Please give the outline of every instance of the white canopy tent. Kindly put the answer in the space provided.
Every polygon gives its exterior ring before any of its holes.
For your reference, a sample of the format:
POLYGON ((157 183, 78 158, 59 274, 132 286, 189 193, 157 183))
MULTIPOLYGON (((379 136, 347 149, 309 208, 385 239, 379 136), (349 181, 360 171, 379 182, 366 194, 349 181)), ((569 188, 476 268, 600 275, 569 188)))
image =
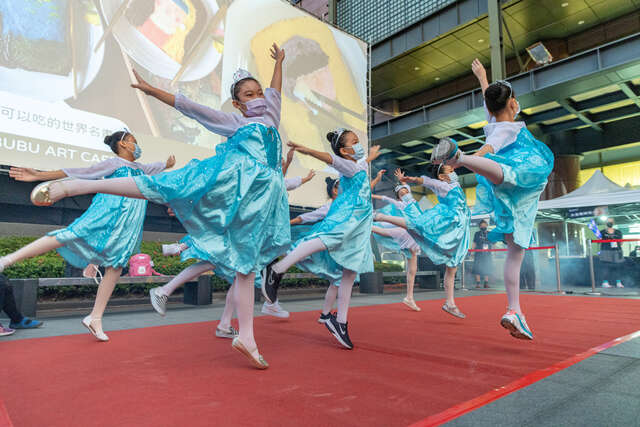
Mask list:
POLYGON ((600 170, 597 170, 586 183, 577 189, 563 196, 551 200, 539 201, 538 210, 573 208, 595 206, 603 206, 618 205, 632 203, 640 203, 640 190, 636 190, 628 189, 617 184, 606 177, 600 170))

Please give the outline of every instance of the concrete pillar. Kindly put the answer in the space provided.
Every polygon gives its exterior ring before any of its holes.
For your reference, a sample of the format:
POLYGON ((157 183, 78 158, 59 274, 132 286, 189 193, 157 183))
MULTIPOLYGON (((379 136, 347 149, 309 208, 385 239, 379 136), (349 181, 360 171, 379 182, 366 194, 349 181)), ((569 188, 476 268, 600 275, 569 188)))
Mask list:
POLYGON ((505 69, 506 71, 504 51, 501 10, 501 4, 500 0, 488 0, 488 14, 490 38, 491 64, 491 81, 495 82, 495 81, 504 79, 506 76, 505 69))

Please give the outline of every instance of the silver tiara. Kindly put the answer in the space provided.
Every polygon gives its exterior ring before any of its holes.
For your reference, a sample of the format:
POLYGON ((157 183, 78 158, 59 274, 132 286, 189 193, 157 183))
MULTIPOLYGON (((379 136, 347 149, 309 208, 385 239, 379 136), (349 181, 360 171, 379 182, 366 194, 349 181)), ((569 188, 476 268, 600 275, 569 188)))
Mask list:
POLYGON ((233 100, 234 96, 234 90, 235 86, 238 82, 247 78, 253 78, 253 77, 249 71, 239 68, 233 75, 233 82, 230 88, 230 93, 233 100))
POLYGON ((394 189, 394 193, 396 193, 396 194, 403 188, 407 189, 410 193, 410 186, 406 184, 398 184, 394 189))
POLYGON ((334 130, 334 135, 335 135, 332 141, 332 144, 337 144, 337 143, 342 135, 344 133, 348 130, 344 128, 338 128, 334 130))

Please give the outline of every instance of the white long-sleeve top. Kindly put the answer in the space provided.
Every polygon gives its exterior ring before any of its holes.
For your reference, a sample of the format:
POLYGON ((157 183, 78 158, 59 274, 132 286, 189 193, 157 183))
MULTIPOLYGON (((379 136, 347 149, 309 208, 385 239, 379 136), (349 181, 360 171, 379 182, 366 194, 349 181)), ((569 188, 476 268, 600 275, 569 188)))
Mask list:
POLYGON ((267 109, 263 116, 253 117, 245 117, 239 114, 220 111, 197 103, 180 94, 175 95, 175 108, 183 114, 197 121, 212 132, 227 137, 231 137, 237 130, 246 125, 252 123, 260 123, 267 126, 272 126, 278 128, 280 123, 281 101, 281 94, 276 90, 268 87, 264 92, 267 109))
POLYGON ((381 195, 379 200, 383 200, 382 201, 393 205, 397 208, 403 211, 406 206, 406 202, 405 204, 404 202, 387 196, 381 195))
POLYGON ((496 122, 495 117, 491 115, 485 105, 483 105, 488 123, 483 129, 486 137, 486 144, 490 145, 493 149, 493 152, 496 153, 505 147, 513 143, 524 126, 526 128, 526 123, 522 121, 508 122, 496 122))
POLYGON ((298 216, 303 224, 308 223, 314 223, 323 220, 326 216, 328 212, 331 205, 331 201, 311 212, 304 213, 298 216))
POLYGON ((449 183, 442 181, 438 179, 434 179, 426 176, 422 176, 423 184, 422 184, 425 188, 429 189, 435 193, 439 197, 445 197, 453 188, 461 186, 458 182, 453 183, 449 183))
POLYGON ((338 171, 342 176, 352 177, 359 172, 363 170, 368 171, 368 164, 366 159, 362 159, 356 162, 341 157, 331 153, 332 163, 332 167, 338 171))
POLYGON ((295 177, 293 178, 285 178, 285 182, 286 190, 289 191, 293 190, 301 186, 302 184, 302 177, 295 177))
POLYGON ((166 162, 158 162, 143 164, 136 162, 131 162, 119 157, 113 157, 93 165, 86 168, 63 168, 62 171, 69 177, 80 179, 100 179, 110 175, 121 167, 126 166, 135 169, 141 170, 147 175, 155 175, 165 170, 166 166, 166 162))

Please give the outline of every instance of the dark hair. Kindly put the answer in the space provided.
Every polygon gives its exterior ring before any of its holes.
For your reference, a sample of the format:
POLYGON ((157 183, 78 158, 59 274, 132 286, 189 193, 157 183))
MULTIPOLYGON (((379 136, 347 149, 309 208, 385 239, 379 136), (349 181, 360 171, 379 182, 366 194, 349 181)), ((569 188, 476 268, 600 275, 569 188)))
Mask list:
POLYGON ((238 95, 239 92, 242 86, 248 81, 253 81, 260 85, 260 84, 255 78, 251 77, 247 77, 238 81, 233 85, 232 98, 233 100, 237 101, 239 100, 238 95))
POLYGON ((434 164, 432 163, 427 167, 426 176, 434 179, 438 179, 438 176, 441 169, 442 164, 434 164))
POLYGON ((480 227, 482 224, 488 225, 488 222, 484 219, 482 219, 479 224, 480 227))
POLYGON ((328 196, 330 199, 332 197, 333 189, 335 186, 338 180, 339 179, 334 179, 330 177, 326 177, 325 180, 326 184, 326 188, 328 196))
POLYGON ((515 96, 515 95, 511 87, 502 82, 494 82, 486 88, 484 95, 485 105, 490 112, 495 114, 503 110, 506 107, 508 99, 515 96))
POLYGON ((340 133, 339 131, 331 131, 327 133, 326 138, 330 142, 333 153, 340 157, 344 157, 340 152, 340 148, 343 148, 345 145, 345 137, 347 133, 352 132, 348 130, 345 130, 340 133))
POLYGON ((119 131, 105 137, 104 139, 104 143, 109 146, 114 153, 118 155, 118 143, 126 138, 130 133, 125 131, 119 131))

